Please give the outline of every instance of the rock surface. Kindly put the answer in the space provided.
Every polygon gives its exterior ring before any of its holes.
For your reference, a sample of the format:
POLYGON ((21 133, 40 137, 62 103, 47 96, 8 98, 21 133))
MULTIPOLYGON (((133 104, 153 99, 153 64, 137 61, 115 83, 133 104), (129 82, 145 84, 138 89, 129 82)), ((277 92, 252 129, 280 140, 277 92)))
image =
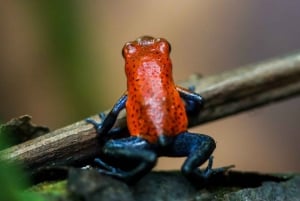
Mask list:
POLYGON ((86 201, 102 200, 109 201, 115 201, 119 200, 126 201, 147 201, 151 200, 160 201, 205 201, 209 200, 220 201, 226 200, 235 201, 240 201, 244 200, 251 201, 257 201, 261 200, 268 201, 287 200, 292 201, 296 201, 300 200, 300 175, 269 175, 256 173, 231 171, 228 174, 216 175, 207 183, 191 183, 183 176, 178 172, 152 172, 144 177, 137 183, 133 185, 128 185, 122 182, 107 176, 99 174, 96 170, 89 170, 71 169, 69 173, 68 184, 68 188, 74 198, 79 198, 86 201))

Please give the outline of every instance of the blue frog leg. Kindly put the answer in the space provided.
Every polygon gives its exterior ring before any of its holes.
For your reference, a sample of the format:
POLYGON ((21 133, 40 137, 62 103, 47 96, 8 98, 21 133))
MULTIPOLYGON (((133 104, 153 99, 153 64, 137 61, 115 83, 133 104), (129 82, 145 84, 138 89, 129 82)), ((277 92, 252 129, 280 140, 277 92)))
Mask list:
POLYGON ((98 165, 98 171, 103 174, 111 176, 124 181, 128 183, 134 183, 150 171, 155 165, 157 160, 157 156, 154 147, 145 140, 138 137, 132 136, 130 137, 107 141, 102 149, 103 154, 108 160, 111 164, 99 158, 95 159, 95 161, 98 165), (119 167, 125 167, 123 169, 119 167))
POLYGON ((181 157, 187 157, 182 167, 181 171, 189 180, 198 182, 201 181, 207 181, 212 175, 225 172, 231 168, 235 166, 233 165, 216 168, 212 168, 213 163, 213 159, 212 154, 216 146, 214 139, 207 135, 203 134, 191 133, 187 131, 182 133, 175 137, 173 143, 158 154, 162 156, 181 157), (198 168, 205 162, 208 161, 208 165, 203 171, 198 168))
POLYGON ((104 113, 100 113, 99 115, 102 120, 101 122, 97 122, 94 120, 90 118, 87 118, 86 121, 87 123, 91 123, 95 128, 98 134, 98 135, 102 135, 108 133, 111 129, 116 121, 117 117, 121 110, 125 108, 126 103, 127 99, 127 92, 125 92, 119 99, 108 114, 106 116, 104 113))
POLYGON ((194 92, 195 88, 193 87, 189 87, 189 89, 185 89, 185 88, 178 86, 176 86, 176 88, 180 95, 183 100, 185 101, 186 105, 186 111, 188 115, 190 115, 197 114, 204 105, 204 100, 202 96, 194 92))

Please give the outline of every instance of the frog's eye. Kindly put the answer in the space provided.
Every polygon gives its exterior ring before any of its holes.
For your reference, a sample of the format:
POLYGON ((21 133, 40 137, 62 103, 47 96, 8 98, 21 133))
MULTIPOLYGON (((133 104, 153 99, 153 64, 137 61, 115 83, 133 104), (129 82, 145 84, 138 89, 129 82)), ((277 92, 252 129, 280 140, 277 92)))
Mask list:
POLYGON ((160 39, 159 45, 159 49, 162 53, 166 54, 171 52, 171 46, 169 42, 164 39, 160 39))
POLYGON ((131 43, 126 43, 123 48, 122 50, 122 54, 124 58, 128 56, 129 55, 130 55, 134 54, 137 50, 135 46, 131 43))

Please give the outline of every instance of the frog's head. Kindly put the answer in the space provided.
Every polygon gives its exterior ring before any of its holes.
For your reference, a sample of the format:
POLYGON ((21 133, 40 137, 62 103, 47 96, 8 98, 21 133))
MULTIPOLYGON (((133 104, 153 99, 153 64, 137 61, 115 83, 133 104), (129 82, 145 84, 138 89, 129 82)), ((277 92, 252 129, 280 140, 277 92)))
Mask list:
POLYGON ((172 65, 171 60, 169 56, 170 52, 170 45, 166 39, 160 38, 156 38, 149 36, 143 36, 133 41, 129 42, 124 45, 122 52, 123 56, 125 60, 125 71, 127 76, 127 80, 137 80, 144 79, 142 80, 150 79, 155 80, 154 78, 162 79, 162 77, 169 80, 172 80, 172 65))
POLYGON ((127 42, 124 46, 122 50, 122 54, 125 59, 133 57, 138 58, 140 57, 154 55, 152 56, 158 55, 156 56, 162 55, 169 56, 170 50, 171 52, 171 47, 169 43, 166 39, 160 38, 156 38, 149 36, 142 36, 131 42, 127 42))

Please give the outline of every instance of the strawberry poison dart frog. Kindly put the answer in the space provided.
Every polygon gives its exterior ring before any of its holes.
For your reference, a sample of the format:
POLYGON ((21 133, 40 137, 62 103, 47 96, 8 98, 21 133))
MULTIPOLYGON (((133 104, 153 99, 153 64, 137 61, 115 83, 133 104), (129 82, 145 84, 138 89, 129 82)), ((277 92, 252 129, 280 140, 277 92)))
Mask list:
POLYGON ((127 182, 135 182, 148 172, 154 167, 159 156, 182 157, 187 157, 181 169, 183 174, 190 179, 207 179, 213 174, 227 170, 230 166, 212 169, 212 163, 213 159, 211 155, 216 146, 214 139, 209 136, 202 134, 191 133, 187 131, 188 122, 187 113, 197 113, 204 103, 203 98, 198 94, 193 92, 193 89, 186 89, 175 85, 172 76, 172 64, 169 56, 171 48, 169 43, 164 38, 155 38, 148 36, 142 36, 136 40, 125 44, 122 51, 123 56, 125 60, 125 70, 127 78, 127 90, 119 99, 107 116, 101 113, 100 116, 103 121, 99 123, 89 117, 86 121, 94 125, 100 140, 104 141, 101 150, 102 157, 95 160, 99 166, 99 172, 118 178, 127 182), (126 114, 128 130, 130 135, 117 138, 109 137, 116 134, 112 128, 120 111, 126 107, 126 114), (204 170, 200 170, 199 166, 208 161, 208 167, 204 170))

